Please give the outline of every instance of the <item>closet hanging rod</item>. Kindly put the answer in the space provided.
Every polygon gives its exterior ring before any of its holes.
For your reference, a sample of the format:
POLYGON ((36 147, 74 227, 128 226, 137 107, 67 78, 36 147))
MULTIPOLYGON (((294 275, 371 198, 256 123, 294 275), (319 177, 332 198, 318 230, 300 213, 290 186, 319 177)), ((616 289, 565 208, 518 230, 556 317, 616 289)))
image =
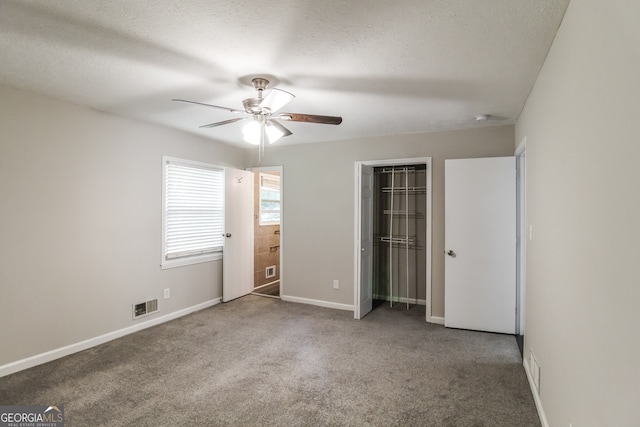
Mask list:
POLYGON ((389 243, 389 242, 394 243, 406 243, 413 244, 415 240, 414 238, 410 237, 395 237, 383 236, 378 239, 382 242, 389 243))
POLYGON ((383 193, 388 193, 395 192, 395 193, 408 191, 411 192, 426 192, 427 188, 425 187, 383 187, 382 190, 383 193))
POLYGON ((426 169, 422 168, 423 169, 416 169, 415 167, 410 166, 406 167, 384 168, 375 172, 380 173, 393 173, 391 172, 399 173, 403 172, 414 173, 421 173, 426 172, 426 169))
MULTIPOLYGON (((406 244, 405 242, 395 242, 391 243, 387 241, 380 241, 380 242, 376 244, 384 245, 386 248, 386 245, 389 245, 394 248, 405 248, 406 244)), ((412 243, 413 244, 409 244, 409 246, 408 250, 412 251, 415 250, 422 250, 423 248, 422 246, 412 243)))
POLYGON ((420 218, 424 216, 425 215, 421 212, 414 211, 398 210, 385 209, 383 212, 384 215, 399 215, 403 216, 408 215, 409 217, 416 218, 420 218))

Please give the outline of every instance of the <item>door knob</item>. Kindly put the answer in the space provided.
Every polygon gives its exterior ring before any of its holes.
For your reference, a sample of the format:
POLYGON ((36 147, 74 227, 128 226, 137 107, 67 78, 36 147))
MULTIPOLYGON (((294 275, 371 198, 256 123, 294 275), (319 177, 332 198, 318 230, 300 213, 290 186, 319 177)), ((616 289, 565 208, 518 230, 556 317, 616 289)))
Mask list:
POLYGON ((225 237, 230 238, 232 237, 232 234, 230 233, 226 233, 225 237))
POLYGON ((452 250, 449 250, 446 254, 454 258, 456 257, 456 253, 452 250))

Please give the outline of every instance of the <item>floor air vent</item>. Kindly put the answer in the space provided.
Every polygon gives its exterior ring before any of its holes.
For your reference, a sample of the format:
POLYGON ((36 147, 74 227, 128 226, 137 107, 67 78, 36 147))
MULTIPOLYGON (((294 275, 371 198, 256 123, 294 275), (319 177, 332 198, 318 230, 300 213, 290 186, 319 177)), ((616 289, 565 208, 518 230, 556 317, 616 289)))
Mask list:
POLYGON ((155 299, 136 304, 133 305, 133 320, 153 313, 158 311, 158 299, 155 299))

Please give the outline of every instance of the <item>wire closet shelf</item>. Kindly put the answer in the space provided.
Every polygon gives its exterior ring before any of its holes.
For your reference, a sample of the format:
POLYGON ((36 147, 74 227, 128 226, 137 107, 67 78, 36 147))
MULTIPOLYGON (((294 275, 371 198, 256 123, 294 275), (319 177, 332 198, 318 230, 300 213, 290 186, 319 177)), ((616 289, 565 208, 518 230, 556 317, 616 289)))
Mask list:
POLYGON ((406 272, 405 276, 406 294, 406 305, 408 310, 410 308, 409 295, 409 251, 412 249, 421 249, 417 244, 416 235, 409 235, 409 219, 424 218, 424 213, 409 209, 408 203, 410 194, 425 194, 427 190, 427 186, 410 186, 409 179, 410 174, 424 172, 424 169, 418 169, 412 166, 395 166, 382 168, 379 173, 386 174, 390 174, 390 186, 382 187, 382 192, 390 195, 389 209, 384 209, 383 214, 389 216, 389 234, 376 236, 377 240, 383 243, 389 244, 389 280, 390 306, 393 307, 394 303, 393 287, 394 259, 393 254, 395 249, 404 248, 405 252, 405 264, 406 272), (404 233, 394 233, 394 220, 398 221, 404 218, 404 233), (404 201, 404 207, 395 208, 395 197, 403 197, 404 201))

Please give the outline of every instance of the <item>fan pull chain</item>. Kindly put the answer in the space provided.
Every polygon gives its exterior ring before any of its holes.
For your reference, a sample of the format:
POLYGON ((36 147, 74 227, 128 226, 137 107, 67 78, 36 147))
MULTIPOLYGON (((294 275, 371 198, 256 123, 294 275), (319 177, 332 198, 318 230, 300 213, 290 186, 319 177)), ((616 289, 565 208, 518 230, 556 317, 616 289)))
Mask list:
POLYGON ((264 153, 266 134, 265 125, 261 124, 260 140, 259 147, 259 165, 261 165, 261 160, 264 155, 264 153))

